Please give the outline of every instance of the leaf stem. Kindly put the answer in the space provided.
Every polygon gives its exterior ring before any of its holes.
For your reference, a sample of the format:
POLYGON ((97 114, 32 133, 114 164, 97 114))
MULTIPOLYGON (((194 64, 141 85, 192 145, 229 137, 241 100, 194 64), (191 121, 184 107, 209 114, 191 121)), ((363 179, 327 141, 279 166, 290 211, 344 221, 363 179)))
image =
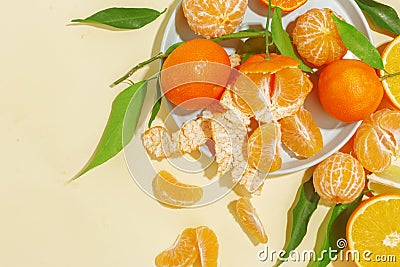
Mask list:
POLYGON ((266 59, 268 60, 270 59, 269 50, 269 44, 270 46, 269 39, 269 26, 271 15, 271 10, 272 0, 269 0, 268 4, 267 13, 266 25, 265 30, 265 34, 266 54, 266 59))
POLYGON ((113 82, 110 86, 112 88, 117 85, 119 84, 128 78, 134 73, 146 65, 156 60, 161 59, 165 57, 164 53, 160 52, 158 54, 149 59, 145 61, 141 62, 135 66, 130 70, 123 76, 117 80, 113 82))
MULTIPOLYGON (((124 81, 134 74, 138 70, 148 64, 160 59, 166 58, 173 50, 185 42, 179 42, 169 47, 165 53, 160 52, 146 61, 141 62, 128 71, 125 75, 113 82, 110 86, 112 88, 117 85, 124 81)), ((214 38, 210 39, 215 42, 220 42, 224 40, 231 39, 241 39, 245 38, 264 37, 268 32, 256 30, 244 30, 235 33, 229 34, 214 38)))
POLYGON ((394 77, 400 75, 400 72, 392 73, 388 73, 385 69, 386 74, 387 72, 388 74, 383 76, 378 79, 381 81, 382 81, 388 78, 394 77))

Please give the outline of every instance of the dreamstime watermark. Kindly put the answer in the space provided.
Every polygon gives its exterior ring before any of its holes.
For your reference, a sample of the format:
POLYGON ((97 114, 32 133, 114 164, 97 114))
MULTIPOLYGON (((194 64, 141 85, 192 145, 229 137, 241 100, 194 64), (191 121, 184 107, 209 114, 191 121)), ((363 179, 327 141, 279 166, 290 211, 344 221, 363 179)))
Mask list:
POLYGON ((362 261, 366 262, 387 263, 393 263, 398 261, 396 255, 376 254, 369 250, 362 251, 345 249, 347 246, 347 241, 343 238, 339 238, 336 243, 337 249, 330 247, 319 252, 312 250, 292 250, 286 256, 286 252, 283 250, 277 250, 271 249, 267 246, 263 249, 258 251, 257 255, 259 260, 262 262, 274 262, 278 261, 287 262, 308 262, 312 261, 319 262, 328 259, 333 262, 335 261, 346 262, 358 262, 362 261))

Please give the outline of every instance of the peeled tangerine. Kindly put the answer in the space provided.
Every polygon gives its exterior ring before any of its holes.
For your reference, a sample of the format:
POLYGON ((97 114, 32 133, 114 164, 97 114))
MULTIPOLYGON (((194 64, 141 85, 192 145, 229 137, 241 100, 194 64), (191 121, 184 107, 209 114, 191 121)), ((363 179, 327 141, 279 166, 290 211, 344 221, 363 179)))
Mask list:
POLYGON ((355 200, 361 193, 365 185, 365 173, 363 167, 358 160, 349 154, 340 152, 337 152, 326 159, 319 164, 314 171, 313 178, 313 183, 316 191, 320 197, 330 202, 337 203, 349 203, 355 200))
POLYGON ((366 169, 372 172, 381 172, 390 166, 393 157, 398 157, 400 153, 400 111, 386 109, 382 109, 370 115, 370 117, 363 122, 356 132, 354 143, 354 150, 358 159, 364 167, 366 169))

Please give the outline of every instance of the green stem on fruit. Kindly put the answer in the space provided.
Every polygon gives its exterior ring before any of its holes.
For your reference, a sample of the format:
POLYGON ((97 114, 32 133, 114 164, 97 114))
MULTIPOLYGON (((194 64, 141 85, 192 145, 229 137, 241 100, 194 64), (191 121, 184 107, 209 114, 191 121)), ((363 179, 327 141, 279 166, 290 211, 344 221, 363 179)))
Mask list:
POLYGON ((265 34, 266 54, 266 59, 268 60, 270 59, 269 50, 269 44, 270 46, 269 39, 269 26, 271 15, 271 10, 272 0, 269 0, 268 4, 267 13, 266 25, 265 30, 265 34))
POLYGON ((380 77, 380 79, 379 77, 380 81, 382 81, 388 78, 394 77, 400 75, 400 72, 392 73, 390 73, 385 70, 384 69, 385 73, 389 73, 385 75, 380 77))
MULTIPOLYGON (((165 53, 160 52, 154 56, 147 60, 141 62, 128 71, 125 75, 113 82, 110 86, 112 88, 117 85, 124 81, 134 74, 138 70, 142 68, 146 65, 151 63, 157 60, 166 58, 171 52, 179 46, 185 42, 179 42, 169 47, 165 53)), ((251 30, 244 30, 235 33, 229 34, 214 38, 210 39, 215 42, 220 42, 224 40, 233 39, 255 38, 256 37, 265 37, 268 31, 251 30)), ((267 39, 268 41, 268 36, 267 39)))

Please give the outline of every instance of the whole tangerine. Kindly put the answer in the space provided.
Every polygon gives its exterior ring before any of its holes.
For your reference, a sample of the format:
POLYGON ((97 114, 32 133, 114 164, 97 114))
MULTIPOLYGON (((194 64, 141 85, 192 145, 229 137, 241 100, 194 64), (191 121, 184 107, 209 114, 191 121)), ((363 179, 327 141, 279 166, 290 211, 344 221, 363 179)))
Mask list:
POLYGON ((162 67, 161 80, 161 86, 167 99, 174 104, 185 109, 192 110, 202 109, 221 97, 229 78, 230 68, 230 62, 228 54, 223 47, 210 40, 202 39, 194 39, 185 42, 174 50, 165 60, 162 67))
POLYGON ((344 122, 353 122, 365 119, 377 109, 383 97, 384 89, 374 69, 362 61, 351 59, 341 59, 328 64, 322 71, 318 81, 318 88, 319 98, 322 106, 328 114, 337 119, 344 122))

